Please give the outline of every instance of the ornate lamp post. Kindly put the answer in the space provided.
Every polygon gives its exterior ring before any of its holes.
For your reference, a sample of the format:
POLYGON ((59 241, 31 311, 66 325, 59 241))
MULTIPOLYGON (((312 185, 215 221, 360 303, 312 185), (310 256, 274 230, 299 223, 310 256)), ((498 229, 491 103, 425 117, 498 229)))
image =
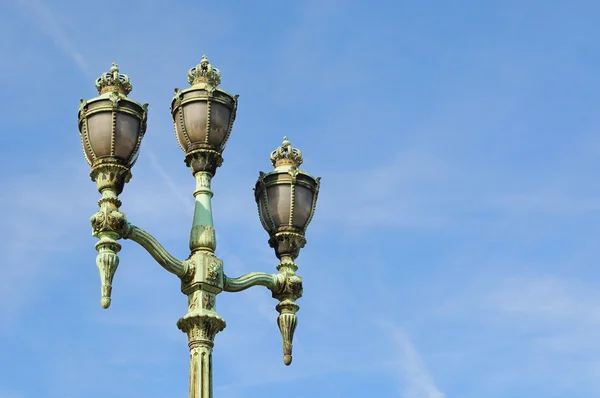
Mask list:
POLYGON ((270 237, 269 243, 280 261, 277 274, 255 272, 229 279, 223 272, 223 262, 215 256, 216 241, 211 208, 211 181, 222 162, 222 154, 234 123, 238 98, 219 88, 220 72, 203 56, 202 61, 188 72, 189 89, 176 89, 171 108, 177 141, 185 154, 185 163, 191 169, 196 181, 194 214, 189 244, 191 253, 187 259, 181 261, 170 255, 152 235, 128 222, 120 210, 121 202, 118 197, 129 180, 146 129, 147 107, 127 97, 132 89, 129 77, 120 73, 116 63, 95 82, 99 96, 88 101, 81 100, 78 117, 84 155, 92 170, 90 175, 101 195, 98 212, 91 217, 93 236, 98 237, 96 262, 101 278, 101 306, 108 309, 111 302, 112 281, 119 262, 120 239, 128 239, 138 243, 165 269, 181 278, 181 290, 188 298, 188 311, 176 324, 187 335, 190 349, 190 398, 212 398, 212 351, 216 334, 225 328, 226 323, 216 311, 216 296, 223 291, 238 292, 258 285, 267 287, 279 302, 276 308, 279 313, 278 324, 283 339, 284 363, 288 366, 292 361, 292 341, 297 322, 298 300, 302 295, 302 278, 296 274, 298 267, 294 262, 305 243, 305 231, 313 216, 321 180, 299 170, 303 157, 298 149, 292 148, 287 138, 270 156, 274 170, 266 174, 261 172, 255 188, 255 197, 261 222, 270 237))

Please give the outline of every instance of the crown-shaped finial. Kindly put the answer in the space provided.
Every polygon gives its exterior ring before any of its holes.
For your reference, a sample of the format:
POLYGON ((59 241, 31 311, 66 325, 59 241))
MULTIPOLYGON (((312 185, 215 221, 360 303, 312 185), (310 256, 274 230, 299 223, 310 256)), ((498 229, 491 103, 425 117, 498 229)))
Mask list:
POLYGON ((303 163, 302 154, 300 150, 291 146, 290 142, 287 137, 285 137, 281 146, 280 146, 270 154, 270 158, 272 163, 275 168, 282 166, 293 166, 298 167, 303 163))
POLYGON ((188 80, 189 84, 193 86, 197 84, 203 83, 208 84, 216 88, 221 82, 220 75, 220 71, 212 66, 204 54, 199 64, 189 70, 188 75, 188 80))
POLYGON ((111 67, 109 71, 104 73, 96 80, 95 85, 98 91, 101 95, 108 92, 117 92, 122 94, 126 96, 131 92, 132 88, 129 76, 119 73, 117 62, 113 62, 111 67))

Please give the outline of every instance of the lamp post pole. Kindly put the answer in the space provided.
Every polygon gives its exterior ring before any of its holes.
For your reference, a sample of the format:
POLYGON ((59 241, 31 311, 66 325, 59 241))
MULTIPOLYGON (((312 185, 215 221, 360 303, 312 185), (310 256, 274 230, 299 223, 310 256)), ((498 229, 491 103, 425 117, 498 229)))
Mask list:
POLYGON ((268 288, 279 302, 275 309, 279 312, 278 324, 283 340, 283 362, 289 366, 292 360, 292 341, 297 322, 298 300, 302 295, 302 278, 295 274, 298 268, 295 261, 306 241, 304 235, 315 209, 321 179, 300 171, 303 155, 286 140, 270 156, 274 169, 271 173, 260 173, 255 189, 255 197, 261 222, 270 237, 269 242, 279 260, 278 273, 253 272, 237 278, 230 278, 223 273, 223 261, 215 256, 216 242, 211 203, 211 181, 223 160, 221 156, 235 120, 238 98, 219 88, 220 72, 203 56, 202 61, 188 72, 189 89, 176 89, 171 108, 177 141, 185 154, 185 163, 191 170, 196 182, 194 214, 189 242, 190 254, 186 260, 176 259, 149 233, 128 222, 120 207, 119 195, 131 177, 131 169, 137 158, 146 127, 148 107, 127 97, 132 89, 129 77, 120 73, 116 63, 95 82, 100 96, 87 101, 81 100, 78 117, 84 155, 92 170, 90 175, 101 195, 98 211, 91 218, 93 236, 98 237, 96 262, 101 278, 101 306, 107 309, 111 303, 112 280, 119 263, 120 239, 129 239, 139 244, 165 269, 181 278, 181 289, 188 299, 187 313, 177 322, 178 328, 187 334, 190 353, 189 398, 212 398, 212 352, 216 334, 225 328, 226 323, 216 311, 216 296, 222 292, 237 292, 259 285, 268 288))

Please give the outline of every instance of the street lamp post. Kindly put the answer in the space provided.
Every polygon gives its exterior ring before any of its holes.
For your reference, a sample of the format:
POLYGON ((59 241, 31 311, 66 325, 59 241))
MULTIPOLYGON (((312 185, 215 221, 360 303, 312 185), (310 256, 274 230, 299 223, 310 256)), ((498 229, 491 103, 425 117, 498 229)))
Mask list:
POLYGON ((101 195, 99 210, 91 218, 93 236, 98 237, 96 262, 101 278, 101 306, 107 309, 111 303, 112 280, 119 263, 120 239, 128 239, 138 243, 165 269, 181 278, 181 290, 188 298, 188 311, 177 323, 178 328, 187 334, 190 352, 189 398, 212 398, 212 351, 216 334, 225 328, 226 323, 216 311, 216 296, 223 291, 238 292, 258 285, 267 287, 277 301, 278 324, 283 340, 283 361, 288 366, 292 361, 292 341, 297 322, 298 300, 302 295, 302 278, 296 274, 298 268, 295 261, 306 241, 304 236, 315 210, 320 180, 300 170, 303 155, 286 140, 269 156, 275 169, 268 173, 260 173, 254 192, 260 220, 270 237, 269 242, 279 260, 276 274, 253 272, 237 278, 230 278, 223 273, 223 261, 215 256, 216 240, 211 207, 211 181, 222 162, 222 154, 234 123, 238 98, 219 88, 220 72, 203 56, 202 61, 188 72, 189 89, 176 89, 171 108, 177 141, 185 154, 185 163, 191 169, 196 181, 194 214, 189 242, 190 254, 186 260, 176 259, 149 233, 128 222, 124 213, 119 210, 121 203, 118 196, 131 178, 131 169, 137 158, 146 127, 148 107, 127 97, 132 89, 129 77, 120 73, 116 63, 95 82, 100 95, 88 101, 82 100, 78 114, 78 121, 84 156, 92 168, 90 175, 101 195))

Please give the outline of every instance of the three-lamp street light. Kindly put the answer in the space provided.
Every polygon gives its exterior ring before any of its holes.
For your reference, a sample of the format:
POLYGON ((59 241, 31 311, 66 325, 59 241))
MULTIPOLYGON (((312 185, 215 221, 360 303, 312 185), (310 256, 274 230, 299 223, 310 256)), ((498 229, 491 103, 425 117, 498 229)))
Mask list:
POLYGON ((128 239, 138 243, 165 269, 181 278, 181 290, 188 298, 188 311, 176 324, 188 337, 190 352, 190 398, 212 398, 212 351, 216 334, 225 328, 226 323, 216 311, 216 296, 223 291, 236 292, 258 285, 267 287, 277 301, 278 324, 283 340, 283 361, 288 366, 292 360, 292 342, 297 323, 298 300, 302 295, 302 278, 296 274, 298 268, 295 261, 306 242, 304 233, 314 214, 319 188, 320 180, 300 170, 303 155, 286 140, 269 155, 275 170, 260 174, 254 190, 260 221, 269 235, 269 243, 279 260, 276 274, 253 272, 233 279, 225 275, 222 261, 215 256, 216 240, 211 207, 211 181, 223 160, 222 155, 236 116, 238 98, 219 88, 220 72, 203 56, 199 64, 188 71, 188 81, 192 87, 183 90, 176 89, 171 105, 171 112, 178 144, 185 153, 185 163, 191 169, 196 181, 194 213, 189 243, 190 253, 188 259, 180 260, 169 254, 157 240, 147 232, 128 222, 124 213, 119 210, 121 203, 119 196, 131 178, 131 169, 137 158, 146 128, 148 107, 127 97, 133 88, 128 76, 120 73, 116 63, 95 81, 99 96, 87 101, 81 100, 78 116, 79 128, 84 155, 92 170, 90 175, 101 195, 98 212, 91 217, 93 236, 98 237, 96 262, 101 278, 101 304, 104 309, 110 307, 113 276, 119 263, 120 239, 128 239))

